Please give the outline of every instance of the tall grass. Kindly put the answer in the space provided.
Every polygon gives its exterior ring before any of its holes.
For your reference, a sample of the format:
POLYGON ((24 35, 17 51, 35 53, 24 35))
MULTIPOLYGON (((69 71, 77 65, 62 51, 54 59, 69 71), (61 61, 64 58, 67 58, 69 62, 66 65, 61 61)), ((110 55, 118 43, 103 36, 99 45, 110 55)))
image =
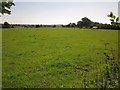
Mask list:
POLYGON ((88 78, 90 77, 86 77, 87 71, 88 73, 87 67, 84 72, 85 72, 83 76, 84 88, 90 88, 91 85, 89 84, 93 84, 93 87, 96 88, 118 88, 120 87, 119 76, 120 71, 119 62, 120 64, 118 57, 118 52, 114 49, 111 47, 109 43, 104 43, 104 48, 105 46, 103 53, 104 57, 102 58, 104 59, 99 62, 100 63, 100 67, 102 68, 98 68, 98 69, 95 75, 94 74, 94 79, 92 81, 88 78))

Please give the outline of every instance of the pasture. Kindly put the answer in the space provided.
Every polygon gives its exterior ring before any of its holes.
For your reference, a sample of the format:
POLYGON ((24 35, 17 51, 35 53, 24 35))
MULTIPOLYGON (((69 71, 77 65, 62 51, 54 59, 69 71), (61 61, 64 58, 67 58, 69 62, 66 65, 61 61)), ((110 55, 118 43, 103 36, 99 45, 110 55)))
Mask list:
MULTIPOLYGON (((104 87, 105 84, 108 85, 105 87, 116 87, 117 83, 116 83, 114 85, 110 85, 105 83, 106 77, 105 79, 104 77, 103 79, 104 75, 100 76, 102 71, 104 71, 106 63, 105 62, 106 58, 105 53, 106 52, 110 54, 109 52, 111 48, 115 51, 114 57, 117 62, 118 42, 118 31, 116 30, 100 30, 90 29, 68 28, 12 28, 10 29, 3 29, 2 32, 2 65, 2 82, 3 88, 59 88, 85 88, 89 87, 93 88, 98 87, 104 87)), ((112 82, 117 82, 118 81, 114 81, 112 82)))

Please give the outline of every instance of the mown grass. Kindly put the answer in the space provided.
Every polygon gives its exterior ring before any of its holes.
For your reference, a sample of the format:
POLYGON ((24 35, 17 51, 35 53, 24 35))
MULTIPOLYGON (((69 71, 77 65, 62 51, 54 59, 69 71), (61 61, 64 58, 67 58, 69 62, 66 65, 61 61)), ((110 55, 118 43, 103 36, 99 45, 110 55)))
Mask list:
POLYGON ((105 49, 105 43, 109 43, 109 47, 112 47, 117 53, 118 51, 118 31, 116 30, 100 30, 90 29, 68 28, 14 28, 12 29, 3 29, 3 47, 2 51, 3 55, 3 73, 2 71, 3 78, 2 76, 3 81, 2 86, 3 84, 3 88, 13 87, 20 88, 22 87, 27 88, 27 87, 32 88, 54 88, 58 87, 63 88, 77 88, 92 87, 90 88, 98 87, 96 84, 95 80, 95 76, 98 72, 100 70, 104 70, 104 65, 105 57, 104 53, 105 49), (103 62, 102 64, 100 63, 103 62))

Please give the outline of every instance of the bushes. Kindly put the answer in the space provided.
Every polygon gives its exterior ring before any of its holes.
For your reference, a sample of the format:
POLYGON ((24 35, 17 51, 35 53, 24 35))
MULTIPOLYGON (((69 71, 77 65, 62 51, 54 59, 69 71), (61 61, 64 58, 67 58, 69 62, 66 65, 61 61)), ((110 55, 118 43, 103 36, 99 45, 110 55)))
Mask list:
MULTIPOLYGON (((109 43, 104 43, 105 49, 104 53, 103 51, 104 58, 100 63, 100 67, 99 65, 98 70, 94 73, 94 77, 96 78, 91 78, 87 77, 86 73, 87 74, 89 74, 88 70, 87 72, 83 71, 84 72, 83 76, 83 80, 84 88, 92 88, 90 87, 97 88, 120 88, 119 75, 120 70, 119 63, 120 63, 119 61, 117 52, 112 48, 110 47, 109 43)), ((88 68, 90 67, 86 67, 86 71, 88 68)))
POLYGON ((3 22, 5 23, 1 26, 4 28, 10 28, 12 26, 7 22, 3 22))

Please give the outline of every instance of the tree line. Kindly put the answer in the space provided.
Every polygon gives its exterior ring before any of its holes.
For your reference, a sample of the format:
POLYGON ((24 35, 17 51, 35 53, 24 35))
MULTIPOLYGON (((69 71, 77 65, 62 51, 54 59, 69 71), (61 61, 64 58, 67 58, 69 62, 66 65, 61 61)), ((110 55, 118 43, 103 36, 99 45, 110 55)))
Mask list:
MULTIPOLYGON (((8 28, 23 27, 33 27, 37 28, 42 27, 55 27, 53 28, 58 27, 67 27, 82 28, 89 28, 104 29, 111 29, 120 30, 120 28, 119 17, 115 16, 112 11, 111 13, 110 11, 110 13, 111 14, 107 15, 110 19, 111 24, 103 24, 98 22, 94 22, 89 19, 90 18, 85 17, 80 20, 82 21, 78 21, 76 25, 76 23, 70 23, 66 25, 41 25, 43 24, 39 25, 40 24, 34 25, 26 25, 14 24, 10 24, 7 22, 3 22, 5 23, 1 25, 3 29, 4 28, 8 28)), ((0 10, 0 14, 11 14, 10 8, 12 7, 10 6, 14 6, 16 5, 12 2, 8 0, 5 1, 1 3, 0 4, 0 8, 1 6, 0 10)))
POLYGON ((56 24, 52 25, 44 25, 40 24, 39 26, 39 24, 35 25, 28 25, 22 24, 24 25, 18 24, 9 24, 8 22, 4 22, 4 24, 2 24, 2 27, 5 28, 13 28, 20 27, 33 28, 48 27, 54 27, 52 28, 60 27, 75 28, 88 28, 103 29, 111 29, 120 30, 120 23, 118 23, 118 18, 115 22, 115 20, 113 21, 112 19, 111 24, 103 24, 98 22, 94 22, 89 19, 90 18, 85 17, 80 20, 82 21, 78 21, 76 25, 76 23, 70 23, 66 25, 60 24, 62 25, 54 25, 56 24))

